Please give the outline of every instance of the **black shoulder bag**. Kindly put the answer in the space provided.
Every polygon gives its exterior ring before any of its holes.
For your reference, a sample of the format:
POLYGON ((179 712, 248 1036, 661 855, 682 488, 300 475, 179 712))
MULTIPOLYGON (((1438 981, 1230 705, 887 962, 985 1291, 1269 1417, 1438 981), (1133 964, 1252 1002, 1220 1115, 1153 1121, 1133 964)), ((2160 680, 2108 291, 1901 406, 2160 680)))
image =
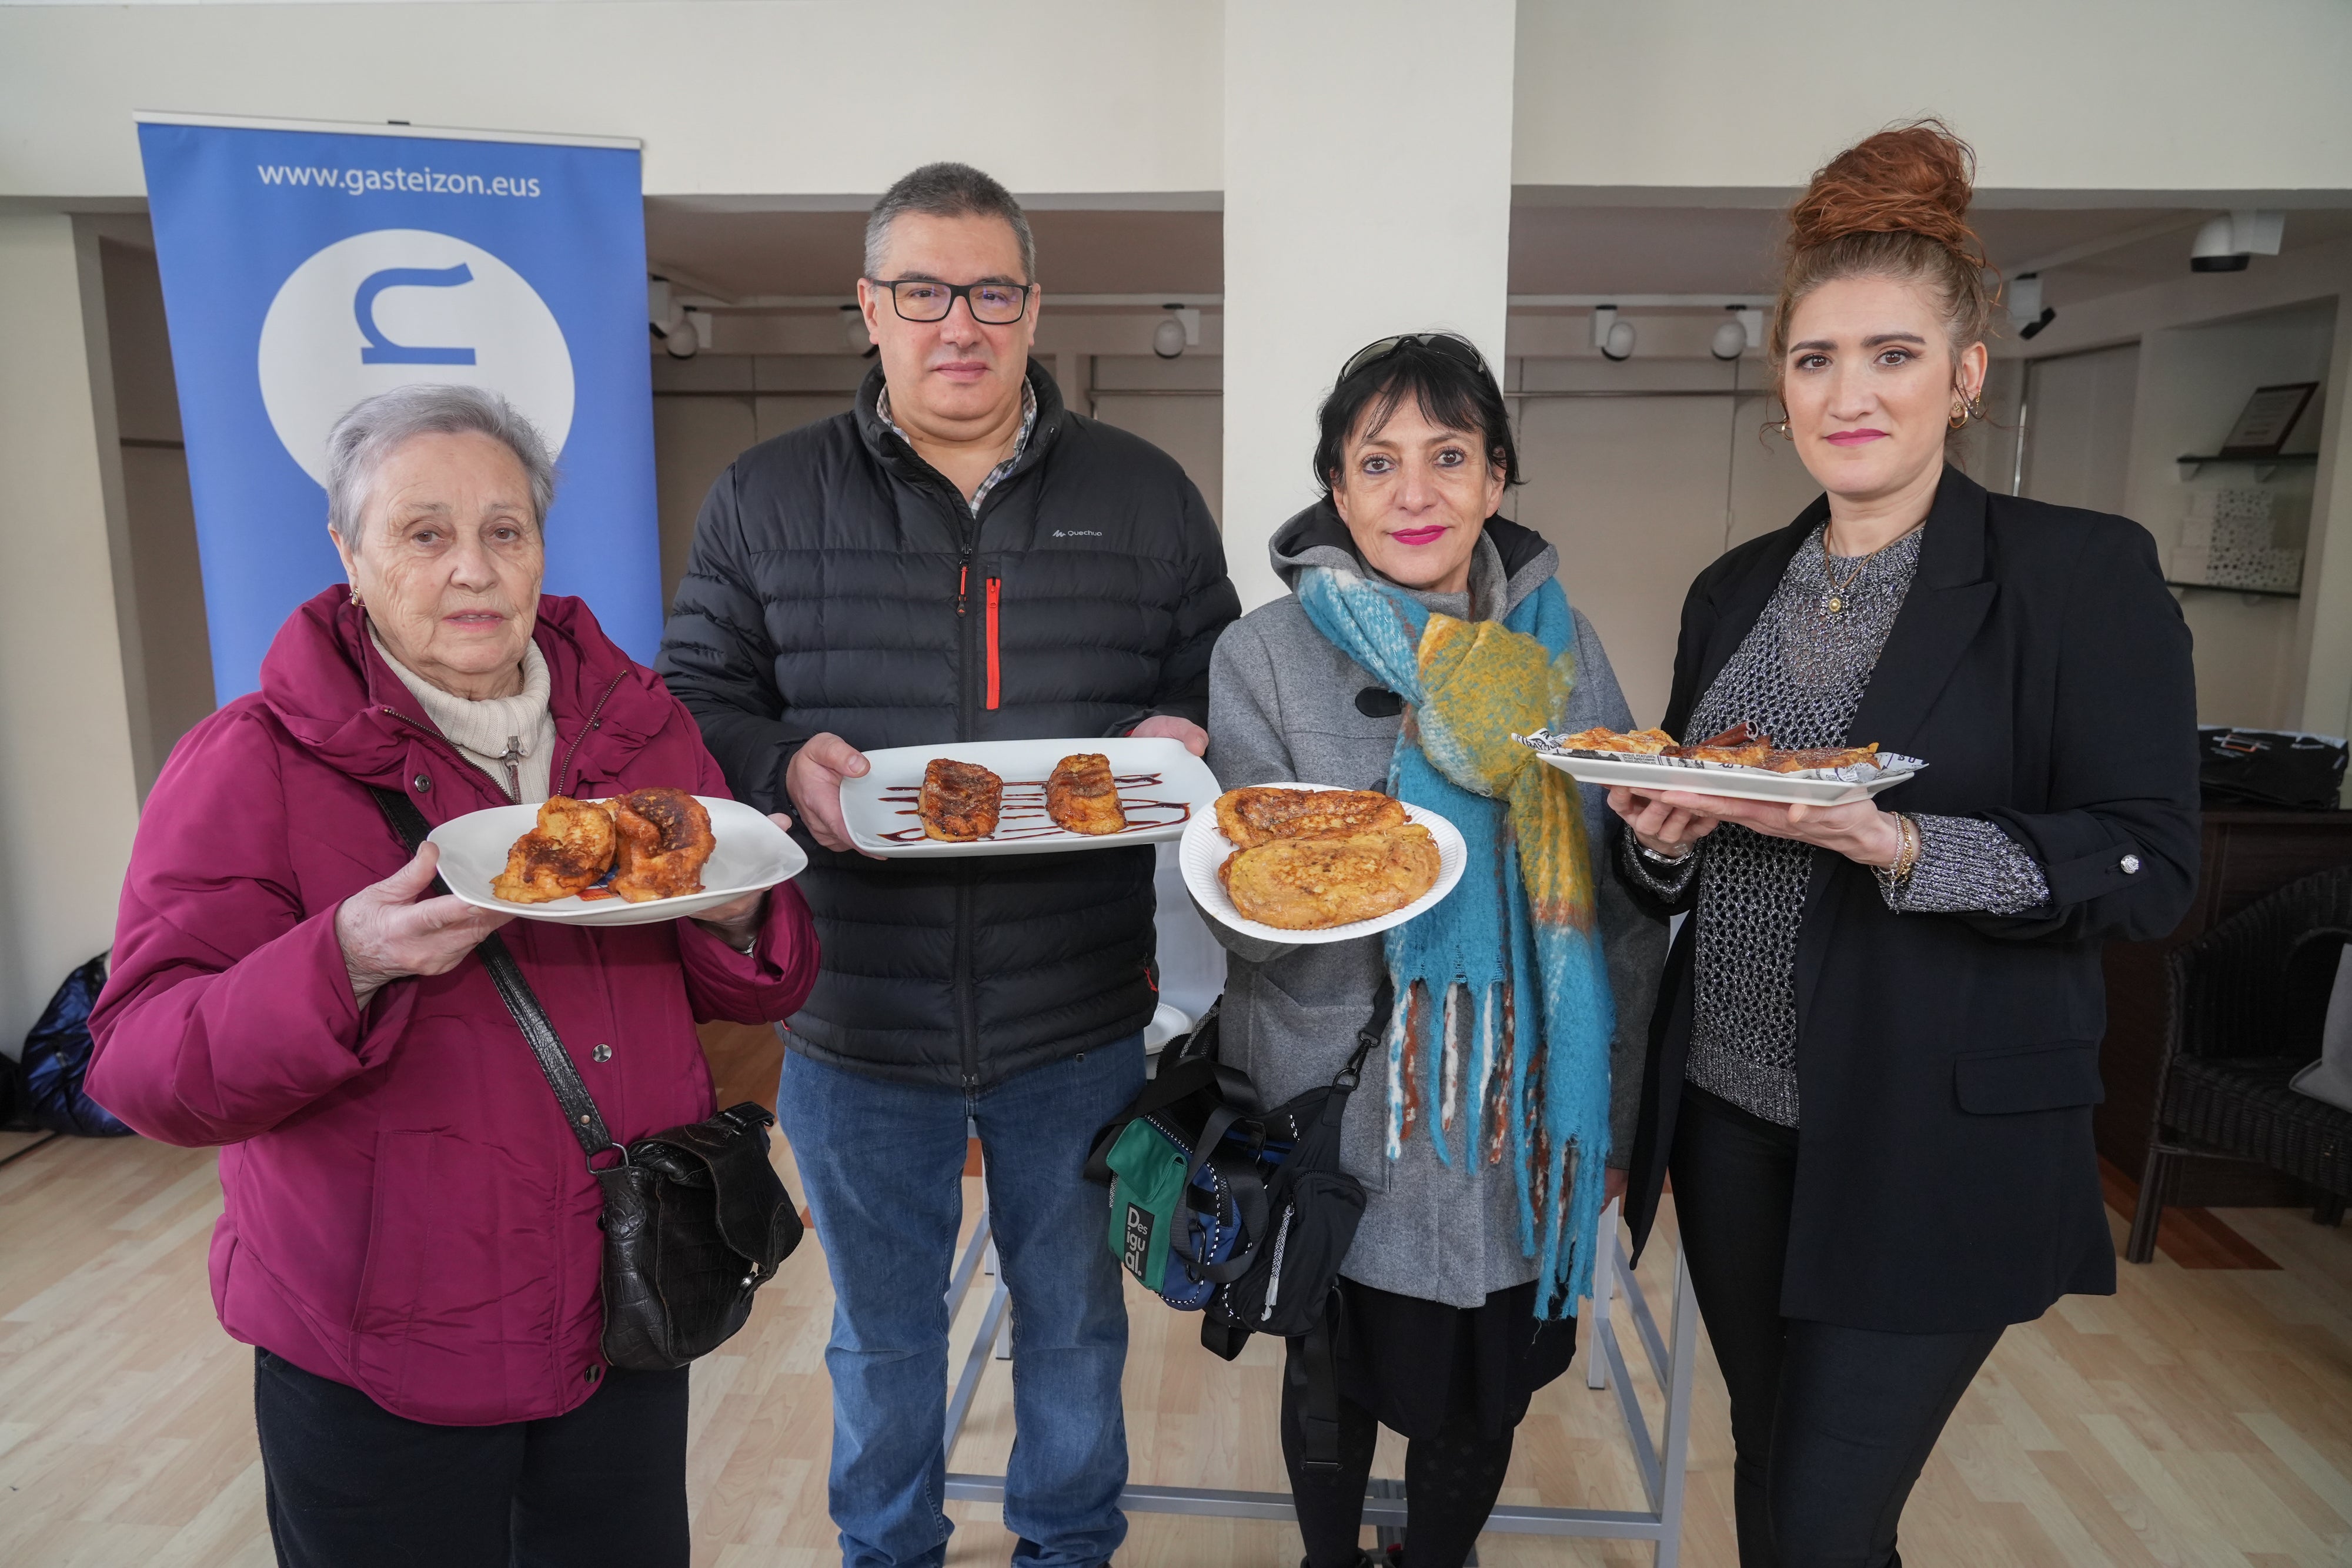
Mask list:
MULTIPOLYGON (((709 1353, 737 1333, 748 1319, 756 1290, 772 1278, 804 1231, 792 1198, 767 1158, 769 1112, 754 1103, 740 1103, 709 1119, 642 1137, 625 1148, 615 1143, 571 1059, 500 935, 493 932, 476 948, 545 1076, 603 1193, 602 1354, 614 1367, 668 1371, 709 1353), (610 1153, 618 1162, 600 1169, 593 1161, 610 1153)), ((397 835, 413 855, 429 829, 415 805, 397 791, 375 787, 372 791, 397 835)), ((433 891, 448 892, 437 877, 433 891)))
MULTIPOLYGON (((1085 1174, 1111 1186, 1115 1215, 1120 1201, 1114 1150, 1136 1126, 1165 1142, 1184 1182, 1185 1225, 1171 1227, 1157 1290, 1171 1306, 1202 1312, 1202 1346, 1227 1361, 1236 1358, 1253 1333, 1282 1336, 1297 1347, 1285 1375, 1302 1387, 1303 1463, 1311 1471, 1336 1471, 1339 1446, 1337 1360, 1346 1322, 1338 1277, 1368 1203, 1365 1189, 1339 1166, 1343 1113, 1369 1058, 1385 1038, 1393 1009, 1393 983, 1384 972, 1355 1050, 1331 1082, 1265 1110, 1246 1077, 1217 1061, 1218 1009, 1213 1007, 1191 1036, 1162 1057, 1156 1075, 1133 1103, 1098 1132, 1085 1174)), ((1122 1262, 1142 1278, 1150 1257, 1125 1256, 1122 1262)))

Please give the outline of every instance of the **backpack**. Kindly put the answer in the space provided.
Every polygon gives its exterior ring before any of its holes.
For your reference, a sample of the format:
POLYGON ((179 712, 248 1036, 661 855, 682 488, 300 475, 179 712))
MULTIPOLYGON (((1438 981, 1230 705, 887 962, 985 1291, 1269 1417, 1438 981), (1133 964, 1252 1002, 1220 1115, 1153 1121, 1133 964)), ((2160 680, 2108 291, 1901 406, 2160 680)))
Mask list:
POLYGON ((89 1097, 82 1087, 94 1049, 88 1021, 108 975, 105 954, 81 964, 68 976, 24 1040, 21 1066, 29 1113, 37 1124, 59 1133, 89 1136, 125 1136, 132 1130, 89 1097))
POLYGON ((1339 1272, 1367 1205, 1363 1186, 1339 1167, 1340 1124, 1366 1060, 1387 1030, 1394 992, 1383 976, 1371 1017, 1360 1031, 1358 1047, 1331 1083, 1267 1110, 1245 1076, 1216 1061, 1217 1007, 1162 1059, 1156 1075, 1136 1100, 1097 1134, 1086 1175, 1110 1186, 1107 1240, 1121 1266, 1173 1308, 1203 1312, 1202 1344, 1228 1362, 1259 1332, 1300 1341, 1307 1386, 1305 1462, 1316 1470, 1337 1468, 1337 1394, 1333 1333, 1339 1272))

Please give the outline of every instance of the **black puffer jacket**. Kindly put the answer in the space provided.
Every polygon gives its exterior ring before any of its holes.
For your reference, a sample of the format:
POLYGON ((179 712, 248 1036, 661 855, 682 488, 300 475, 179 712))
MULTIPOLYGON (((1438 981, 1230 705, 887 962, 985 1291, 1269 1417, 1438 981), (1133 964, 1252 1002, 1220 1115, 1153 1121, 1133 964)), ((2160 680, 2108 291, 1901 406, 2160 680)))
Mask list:
MULTIPOLYGON (((855 410, 750 448, 712 486, 668 622, 658 668, 698 721, 736 795, 761 809, 800 812, 785 797, 784 768, 805 739, 830 731, 860 747, 1122 734, 1151 713, 1205 721, 1210 650, 1238 611, 1213 519, 1177 463, 1142 439, 1066 410, 1051 377, 1031 365, 1038 417, 1018 465, 986 496, 977 520, 956 490, 876 416, 878 367, 859 390, 855 410)), ((818 986, 790 1026, 795 1046, 819 1060, 898 1081, 977 1087, 1140 1030, 1152 1012, 1153 853, 1145 847, 1047 855, 887 861, 827 852, 803 837, 813 862, 799 883, 815 915, 824 955, 818 986)))

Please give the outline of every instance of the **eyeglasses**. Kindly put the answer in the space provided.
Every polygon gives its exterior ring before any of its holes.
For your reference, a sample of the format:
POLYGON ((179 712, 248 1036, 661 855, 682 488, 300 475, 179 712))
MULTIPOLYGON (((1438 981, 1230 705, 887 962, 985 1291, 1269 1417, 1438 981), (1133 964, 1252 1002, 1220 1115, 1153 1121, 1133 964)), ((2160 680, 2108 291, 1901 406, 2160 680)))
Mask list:
POLYGON ((946 319, 958 298, 964 298, 974 320, 986 325, 1007 325, 1019 321, 1025 314, 1027 299, 1035 286, 990 282, 954 286, 933 279, 904 278, 894 280, 868 279, 875 287, 889 290, 896 312, 902 319, 927 324, 946 319))
POLYGON ((1338 379, 1340 383, 1410 345, 1421 345, 1490 376, 1486 361, 1474 344, 1461 336, 1447 332, 1405 333, 1378 340, 1357 352, 1345 363, 1338 379))

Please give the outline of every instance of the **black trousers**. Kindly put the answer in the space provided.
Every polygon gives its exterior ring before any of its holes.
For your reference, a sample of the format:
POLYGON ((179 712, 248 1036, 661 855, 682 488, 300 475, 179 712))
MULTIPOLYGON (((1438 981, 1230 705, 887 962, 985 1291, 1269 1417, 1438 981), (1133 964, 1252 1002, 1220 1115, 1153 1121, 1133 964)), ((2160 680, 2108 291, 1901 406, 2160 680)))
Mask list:
MULTIPOLYGON (((1500 1492, 1514 1446, 1515 1427, 1491 1437, 1471 1416, 1456 1415, 1435 1432, 1409 1437, 1406 1455, 1407 1546, 1411 1568, 1462 1568, 1500 1492)), ((1339 1399, 1339 1469, 1334 1472, 1313 1471, 1304 1466, 1304 1375, 1296 1370, 1299 1342, 1292 1342, 1282 1402, 1282 1443, 1307 1559, 1301 1568, 1357 1568, 1364 1557, 1360 1543, 1366 1497, 1380 1424, 1373 1413, 1343 1393, 1339 1399)))
POLYGON ((1944 1334, 1905 1334, 1783 1318, 1780 1312, 1799 1133, 1756 1117, 1703 1091, 1685 1085, 1670 1166, 1678 1222, 1697 1301, 1729 1391, 1736 1452, 1734 1488, 1741 1568, 1899 1568, 1895 1530, 1906 1499, 1954 1408, 2003 1332, 2000 1328, 1944 1334))
POLYGON ((685 1479, 688 1373, 610 1371, 589 1401, 562 1416, 488 1427, 444 1427, 417 1422, 387 1412, 359 1391, 257 1351, 256 1412, 265 1471, 268 1515, 280 1568, 686 1568, 690 1557, 685 1479))

